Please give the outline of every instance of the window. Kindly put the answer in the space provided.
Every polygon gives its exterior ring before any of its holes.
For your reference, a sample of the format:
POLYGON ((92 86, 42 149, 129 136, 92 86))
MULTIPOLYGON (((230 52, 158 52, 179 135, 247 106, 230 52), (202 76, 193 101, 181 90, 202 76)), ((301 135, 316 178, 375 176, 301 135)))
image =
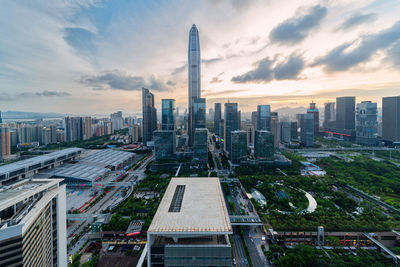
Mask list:
POLYGON ((185 189, 185 185, 177 185, 175 190, 174 195, 169 208, 168 212, 180 212, 183 199, 183 197, 185 189))

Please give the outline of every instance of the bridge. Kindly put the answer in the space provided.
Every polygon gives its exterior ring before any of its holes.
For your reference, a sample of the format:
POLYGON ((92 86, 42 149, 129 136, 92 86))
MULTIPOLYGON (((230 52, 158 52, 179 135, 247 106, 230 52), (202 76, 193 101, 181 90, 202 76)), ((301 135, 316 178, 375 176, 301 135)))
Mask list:
POLYGON ((102 214, 101 213, 97 214, 85 213, 81 213, 79 214, 67 214, 67 220, 81 221, 85 221, 94 220, 99 218, 104 217, 111 215, 110 213, 106 213, 102 214))
POLYGON ((238 178, 225 178, 221 177, 219 178, 221 183, 238 183, 240 182, 238 178))
POLYGON ((367 233, 363 233, 363 235, 367 237, 370 240, 382 250, 392 257, 392 258, 396 264, 400 264, 400 256, 398 256, 395 254, 381 243, 374 238, 369 234, 367 233))
POLYGON ((230 217, 231 225, 260 225, 262 226, 263 224, 259 217, 257 216, 247 216, 235 215, 231 215, 230 217))

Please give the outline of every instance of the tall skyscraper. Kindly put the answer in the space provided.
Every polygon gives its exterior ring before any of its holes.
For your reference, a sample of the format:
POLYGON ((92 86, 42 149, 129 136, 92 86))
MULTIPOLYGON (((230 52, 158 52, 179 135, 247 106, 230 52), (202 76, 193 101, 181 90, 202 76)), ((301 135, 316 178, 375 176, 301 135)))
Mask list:
POLYGON ((260 130, 266 130, 270 131, 271 129, 271 112, 270 105, 258 105, 257 110, 257 129, 260 130))
POLYGON ((83 140, 86 140, 92 137, 93 136, 92 129, 92 118, 90 117, 84 117, 83 120, 83 140))
POLYGON ((326 104, 325 102, 324 113, 324 121, 323 125, 325 131, 326 130, 335 128, 336 116, 335 103, 333 102, 327 102, 326 104))
POLYGON ((150 142, 153 138, 153 131, 157 130, 157 120, 156 109, 154 106, 154 95, 148 90, 150 89, 142 88, 142 129, 143 143, 145 146, 149 140, 150 142))
POLYGON ((201 97, 201 61, 200 50, 199 33, 197 28, 194 24, 191 28, 189 33, 188 56, 188 107, 189 113, 188 124, 189 142, 192 147, 193 142, 194 128, 195 130, 194 121, 194 114, 193 107, 194 99, 201 97))
POLYGON ((239 129, 239 123, 238 104, 236 103, 225 103, 225 120, 224 118, 225 124, 224 128, 225 132, 225 135, 224 133, 225 138, 224 141, 225 149, 229 154, 231 151, 231 132, 239 129))
POLYGON ((193 155, 194 159, 204 164, 207 164, 208 160, 208 142, 207 144, 208 136, 208 130, 205 128, 196 128, 195 131, 194 136, 193 155))
POLYGON ((382 100, 382 136, 384 140, 395 142, 400 142, 400 96, 395 96, 391 97, 383 97, 382 100))
POLYGON ((194 98, 193 105, 193 128, 194 130, 197 128, 206 128, 206 99, 204 98, 194 98))
POLYGON ((258 128, 258 113, 257 111, 253 111, 251 114, 251 122, 254 127, 255 130, 259 129, 258 128))
POLYGON ((175 131, 175 100, 173 99, 162 99, 162 130, 168 130, 175 131))
POLYGON ((300 114, 300 141, 304 146, 309 147, 314 145, 314 118, 313 114, 306 113, 308 114, 300 114))
POLYGON ((0 110, 0 125, 2 122, 2 114, 0 110))
POLYGON ((65 141, 70 142, 83 140, 83 118, 81 117, 65 117, 65 141))
POLYGON ((316 103, 313 102, 309 104, 311 105, 307 111, 308 114, 312 114, 314 118, 314 136, 317 136, 319 133, 319 111, 316 107, 316 103))
POLYGON ((215 103, 214 108, 214 131, 215 135, 220 137, 224 134, 221 134, 220 130, 221 128, 220 126, 222 117, 221 116, 221 103, 215 103))
POLYGON ((355 99, 354 95, 349 97, 337 97, 336 100, 336 128, 339 132, 342 130, 354 131, 355 129, 355 99))
POLYGON ((17 181, 0 192, 0 219, 1 223, 0 234, 0 266, 67 266, 67 244, 66 221, 66 185, 61 185, 62 179, 26 179, 21 181, 17 181))
POLYGON ((0 125, 0 160, 2 160, 6 157, 10 155, 11 155, 11 145, 10 134, 10 130, 8 127, 0 125))
POLYGON ((265 159, 269 160, 274 158, 275 151, 274 140, 274 135, 270 132, 266 130, 256 130, 255 132, 255 136, 254 153, 256 158, 259 159, 265 159))
POLYGON ((231 132, 231 141, 232 139, 231 145, 231 149, 230 158, 232 163, 235 164, 239 164, 241 160, 246 158, 247 154, 247 136, 246 131, 240 130, 236 130, 231 132))
POLYGON ((278 113, 276 112, 271 112, 270 115, 270 124, 271 132, 273 133, 274 137, 274 145, 276 148, 279 147, 280 139, 280 133, 279 120, 278 113))
POLYGON ((377 117, 377 104, 370 101, 364 101, 357 104, 356 115, 356 141, 361 144, 368 145, 376 145, 377 141, 377 130, 378 126, 377 117))
POLYGON ((174 156, 176 144, 175 139, 175 131, 171 130, 157 130, 153 132, 153 133, 155 156, 155 160, 157 161, 165 159, 170 159, 174 156))
POLYGON ((284 143, 289 144, 291 141, 291 122, 286 122, 286 121, 284 122, 280 122, 280 134, 281 138, 280 138, 282 143, 284 143))

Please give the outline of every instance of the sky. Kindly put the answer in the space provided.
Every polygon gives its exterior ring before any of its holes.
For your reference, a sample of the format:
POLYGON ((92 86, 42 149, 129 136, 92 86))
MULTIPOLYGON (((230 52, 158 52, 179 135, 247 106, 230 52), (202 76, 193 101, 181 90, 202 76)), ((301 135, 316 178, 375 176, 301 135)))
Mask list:
POLYGON ((357 96, 357 102, 369 100, 381 103, 382 96, 400 95, 400 0, 333 0, 309 1, 287 0, 179 0, 175 1, 121 0, 106 1, 86 0, 3 0, 0 14, 0 111, 13 110, 39 112, 55 112, 78 115, 106 115, 119 110, 127 114, 141 114, 141 87, 147 87, 155 94, 156 107, 160 107, 162 98, 174 98, 182 113, 187 105, 187 50, 190 27, 195 23, 199 31, 202 62, 201 88, 208 106, 212 107, 215 102, 238 102, 243 113, 256 110, 256 104, 271 104, 272 109, 305 106, 313 100, 321 110, 326 101, 334 101, 337 96, 357 96))

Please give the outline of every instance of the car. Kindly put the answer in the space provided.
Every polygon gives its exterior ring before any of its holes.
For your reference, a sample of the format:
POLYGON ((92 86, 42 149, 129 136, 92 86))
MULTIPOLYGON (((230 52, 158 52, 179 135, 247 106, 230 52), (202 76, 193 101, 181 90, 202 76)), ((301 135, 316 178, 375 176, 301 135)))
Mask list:
POLYGON ((244 260, 246 265, 248 265, 248 262, 246 258, 244 260))
POLYGON ((234 257, 233 260, 233 264, 236 265, 236 261, 234 257))

